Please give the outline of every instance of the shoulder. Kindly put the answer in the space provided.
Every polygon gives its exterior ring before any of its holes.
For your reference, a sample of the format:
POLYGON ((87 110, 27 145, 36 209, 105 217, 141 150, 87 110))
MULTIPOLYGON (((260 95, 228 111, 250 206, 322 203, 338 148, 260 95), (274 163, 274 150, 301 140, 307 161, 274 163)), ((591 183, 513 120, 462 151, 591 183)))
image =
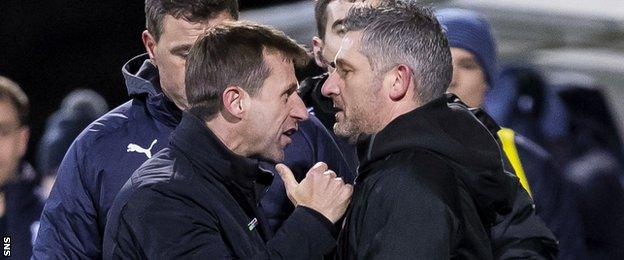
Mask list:
POLYGON ((127 128, 131 125, 137 125, 143 123, 147 118, 147 116, 141 116, 142 109, 143 105, 140 101, 133 99, 121 105, 102 116, 85 128, 81 134, 77 138, 75 142, 79 147, 87 148, 93 145, 98 145, 103 143, 99 142, 103 139, 116 139, 125 134, 119 130, 127 128))
POLYGON ((453 188, 456 182, 452 168, 440 157, 430 152, 418 149, 411 149, 395 153, 387 157, 376 171, 377 180, 373 181, 378 185, 384 187, 385 195, 400 198, 415 199, 422 200, 422 196, 431 197, 439 197, 442 201, 446 201, 451 198, 453 188))

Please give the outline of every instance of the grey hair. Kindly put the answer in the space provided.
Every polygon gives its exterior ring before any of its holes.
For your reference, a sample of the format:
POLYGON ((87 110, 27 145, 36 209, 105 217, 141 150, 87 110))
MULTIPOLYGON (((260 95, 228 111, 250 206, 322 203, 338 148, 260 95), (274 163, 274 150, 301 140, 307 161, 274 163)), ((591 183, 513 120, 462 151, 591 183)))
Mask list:
POLYGON ((450 51, 448 42, 438 21, 430 10, 412 1, 388 1, 377 7, 366 5, 355 6, 349 12, 345 20, 344 25, 346 31, 362 31, 362 37, 360 51, 367 58, 373 69, 379 75, 386 72, 400 64, 406 65, 414 72, 416 89, 415 98, 424 104, 443 95, 446 91, 451 81, 453 71, 450 51))

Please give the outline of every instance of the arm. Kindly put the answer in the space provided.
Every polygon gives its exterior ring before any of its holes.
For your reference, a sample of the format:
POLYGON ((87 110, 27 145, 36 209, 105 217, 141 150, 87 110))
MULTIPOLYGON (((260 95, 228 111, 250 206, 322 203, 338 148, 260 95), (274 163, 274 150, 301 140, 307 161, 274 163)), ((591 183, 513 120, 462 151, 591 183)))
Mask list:
MULTIPOLYGON (((182 203, 171 197, 159 196, 158 192, 143 192, 130 200, 127 205, 123 208, 118 226, 116 231, 110 230, 108 225, 106 230, 108 234, 114 233, 114 240, 112 249, 106 247, 105 257, 111 259, 177 259, 181 258, 220 259, 242 258, 249 259, 297 259, 303 256, 321 255, 331 250, 335 244, 335 240, 332 235, 331 222, 314 210, 304 207, 297 207, 293 213, 285 222, 272 239, 267 242, 266 247, 261 248, 244 242, 234 245, 228 244, 227 240, 221 232, 222 226, 227 223, 220 223, 215 216, 189 204, 182 203), (243 255, 233 255, 231 247, 236 247, 249 254, 243 255)), ((240 228, 246 231, 246 226, 240 228)))
POLYGON ((100 257, 100 235, 96 218, 97 214, 90 196, 81 178, 84 173, 84 167, 82 159, 85 151, 80 151, 78 143, 74 143, 68 151, 59 168, 56 182, 47 201, 42 214, 37 238, 33 247, 33 259, 40 259, 90 259, 100 257))
POLYGON ((491 232, 492 243, 494 257, 497 259, 515 259, 519 257, 523 258, 540 259, 556 259, 558 248, 557 242, 553 234, 535 214, 535 210, 532 202, 527 192, 517 182, 517 193, 512 212, 501 219, 499 223, 492 227, 491 232))

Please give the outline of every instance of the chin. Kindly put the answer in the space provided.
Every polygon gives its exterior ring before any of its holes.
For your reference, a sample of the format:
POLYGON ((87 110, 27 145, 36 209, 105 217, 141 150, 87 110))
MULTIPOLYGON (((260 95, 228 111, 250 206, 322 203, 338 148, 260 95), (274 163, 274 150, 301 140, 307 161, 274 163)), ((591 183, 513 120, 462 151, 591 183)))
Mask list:
POLYGON ((260 159, 262 159, 262 160, 274 163, 280 163, 284 161, 284 153, 283 151, 281 152, 272 152, 264 153, 260 155, 260 159))

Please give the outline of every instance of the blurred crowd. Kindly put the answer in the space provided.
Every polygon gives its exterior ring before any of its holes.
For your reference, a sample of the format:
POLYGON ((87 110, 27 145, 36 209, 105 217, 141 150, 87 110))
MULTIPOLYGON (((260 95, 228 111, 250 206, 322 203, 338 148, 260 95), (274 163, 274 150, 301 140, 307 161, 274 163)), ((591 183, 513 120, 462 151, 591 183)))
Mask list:
MULTIPOLYGON (((539 69, 526 64, 500 63, 497 58, 496 42, 487 19, 473 11, 458 9, 436 10, 436 15, 444 29, 450 45, 453 59, 453 79, 448 91, 457 95, 467 106, 484 110, 503 129, 498 133, 502 149, 507 156, 507 164, 516 174, 534 202, 536 213, 557 237, 560 249, 559 259, 624 259, 624 148, 614 113, 605 96, 602 86, 594 85, 591 80, 549 82, 539 69)), ((45 122, 29 122, 29 99, 16 81, 0 76, 0 234, 11 236, 13 254, 19 259, 29 257, 39 229, 39 220, 46 201, 54 185, 58 169, 71 145, 84 129, 110 110, 106 100, 94 90, 78 89, 68 94, 45 123, 45 131, 37 145, 34 162, 24 161, 29 137, 29 126, 45 122)), ((321 93, 321 87, 326 77, 328 62, 337 51, 331 44, 341 35, 331 30, 331 25, 347 12, 328 4, 324 16, 325 24, 319 24, 319 35, 313 40, 308 67, 298 70, 302 98, 311 111, 331 133, 334 122, 333 111, 321 93)), ((355 149, 342 140, 336 139, 351 169, 357 169, 355 149)))

